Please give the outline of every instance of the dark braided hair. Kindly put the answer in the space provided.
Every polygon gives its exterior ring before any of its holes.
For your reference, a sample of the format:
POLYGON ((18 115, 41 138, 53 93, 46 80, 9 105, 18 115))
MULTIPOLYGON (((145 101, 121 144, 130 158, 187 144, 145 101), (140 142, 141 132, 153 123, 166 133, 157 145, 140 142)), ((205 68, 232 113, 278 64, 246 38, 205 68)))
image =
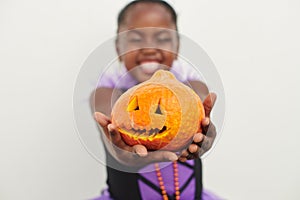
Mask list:
POLYGON ((178 30, 177 25, 177 15, 174 9, 171 5, 164 1, 160 0, 137 0, 133 1, 128 4, 119 12, 118 19, 117 24, 118 22, 118 31, 119 29, 119 28, 124 22, 126 15, 130 8, 140 3, 149 3, 158 4, 162 6, 168 10, 171 15, 172 21, 174 22, 176 29, 177 30, 178 30))

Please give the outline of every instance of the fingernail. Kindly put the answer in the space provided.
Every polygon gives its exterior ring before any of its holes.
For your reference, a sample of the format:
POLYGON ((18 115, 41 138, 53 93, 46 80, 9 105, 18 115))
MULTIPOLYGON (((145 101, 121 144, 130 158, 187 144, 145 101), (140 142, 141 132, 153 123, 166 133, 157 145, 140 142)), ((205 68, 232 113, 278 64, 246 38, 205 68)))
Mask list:
POLYGON ((147 152, 138 152, 136 153, 140 156, 138 157, 143 157, 147 156, 147 152))
POLYGON ((109 132, 112 132, 111 124, 110 123, 107 127, 109 132))
POLYGON ((207 116, 204 120, 204 124, 208 125, 210 120, 209 119, 207 116))
POLYGON ((94 113, 94 118, 97 120, 99 120, 100 114, 97 112, 94 113))
POLYGON ((176 154, 173 154, 169 156, 169 160, 171 161, 175 161, 178 160, 178 156, 177 158, 176 154))

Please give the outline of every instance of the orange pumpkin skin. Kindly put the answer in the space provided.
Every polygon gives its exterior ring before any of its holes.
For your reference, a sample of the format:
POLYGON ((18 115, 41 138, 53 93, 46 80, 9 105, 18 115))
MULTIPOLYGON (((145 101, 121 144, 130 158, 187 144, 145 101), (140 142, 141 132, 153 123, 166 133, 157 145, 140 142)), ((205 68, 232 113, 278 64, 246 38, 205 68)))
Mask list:
POLYGON ((177 151, 185 147, 191 140, 194 134, 201 130, 200 122, 205 116, 203 105, 198 95, 190 88, 177 80, 171 72, 163 70, 158 70, 150 79, 126 91, 116 102, 112 110, 112 123, 116 125, 124 141, 129 145, 143 144, 149 150, 155 150, 162 149, 172 151, 177 151))

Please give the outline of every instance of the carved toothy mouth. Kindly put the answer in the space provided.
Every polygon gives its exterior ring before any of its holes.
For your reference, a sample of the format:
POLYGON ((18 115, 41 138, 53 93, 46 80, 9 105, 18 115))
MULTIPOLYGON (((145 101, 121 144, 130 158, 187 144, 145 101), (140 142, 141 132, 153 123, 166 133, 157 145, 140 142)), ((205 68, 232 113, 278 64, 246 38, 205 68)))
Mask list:
POLYGON ((135 128, 130 129, 130 132, 133 132, 133 134, 137 134, 136 133, 150 136, 153 136, 157 134, 160 134, 166 131, 167 129, 166 125, 165 127, 164 125, 162 129, 154 128, 153 130, 153 128, 148 131, 145 129, 133 129, 135 128))

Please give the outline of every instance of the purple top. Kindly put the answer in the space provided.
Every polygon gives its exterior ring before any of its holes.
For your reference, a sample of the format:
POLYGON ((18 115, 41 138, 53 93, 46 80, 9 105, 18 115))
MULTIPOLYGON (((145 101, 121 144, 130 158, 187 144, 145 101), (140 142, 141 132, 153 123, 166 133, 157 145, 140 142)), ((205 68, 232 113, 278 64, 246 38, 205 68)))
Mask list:
MULTIPOLYGON (((138 83, 135 79, 132 78, 129 73, 126 73, 127 71, 126 67, 123 65, 120 66, 114 65, 105 70, 105 71, 102 76, 99 77, 99 81, 98 82, 97 87, 119 88, 128 89, 134 86, 138 83)), ((181 61, 175 60, 177 61, 174 61, 172 66, 170 70, 175 76, 179 81, 184 82, 194 80, 198 80, 203 81, 202 75, 193 67, 181 61)))

